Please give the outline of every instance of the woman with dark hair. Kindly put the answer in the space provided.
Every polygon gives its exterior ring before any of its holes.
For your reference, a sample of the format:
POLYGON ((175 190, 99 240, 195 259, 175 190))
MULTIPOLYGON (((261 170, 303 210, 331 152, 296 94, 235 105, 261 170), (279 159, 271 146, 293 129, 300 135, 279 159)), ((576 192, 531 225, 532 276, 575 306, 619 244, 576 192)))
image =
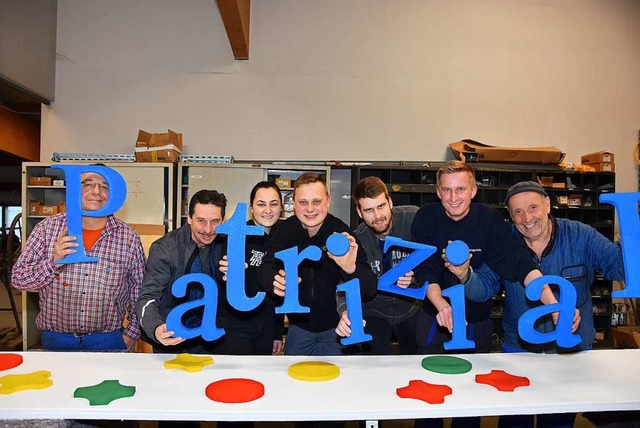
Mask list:
MULTIPOLYGON (((237 310, 230 305, 225 295, 219 298, 218 320, 219 326, 225 329, 226 333, 220 340, 220 353, 231 355, 268 355, 280 353, 282 349, 283 321, 284 316, 275 314, 275 299, 267 294, 261 304, 253 310, 246 312, 237 310)), ((258 284, 257 273, 266 251, 266 242, 272 227, 279 221, 283 208, 280 190, 274 182, 263 181, 256 184, 250 192, 250 207, 251 219, 246 224, 262 226, 266 233, 262 236, 246 236, 245 257, 246 266, 245 277, 245 292, 248 297, 253 297, 261 290, 258 284)), ((220 263, 220 271, 225 276, 227 269, 226 255, 220 263)))

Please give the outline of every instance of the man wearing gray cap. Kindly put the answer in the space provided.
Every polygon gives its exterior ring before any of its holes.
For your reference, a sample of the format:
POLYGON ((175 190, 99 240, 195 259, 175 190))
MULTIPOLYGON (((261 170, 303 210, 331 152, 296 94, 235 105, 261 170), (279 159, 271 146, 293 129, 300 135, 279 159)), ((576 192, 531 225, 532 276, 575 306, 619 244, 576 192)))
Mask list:
MULTIPOLYGON (((611 242, 592 227, 577 221, 552 216, 550 198, 542 186, 534 181, 525 181, 514 184, 507 192, 505 201, 513 222, 513 232, 521 237, 531 251, 531 256, 545 275, 558 275, 570 281, 575 287, 577 295, 576 308, 580 311, 581 321, 574 333, 580 336, 581 342, 573 348, 559 348, 555 342, 537 345, 523 341, 518 334, 518 320, 529 309, 539 306, 541 302, 528 300, 525 294, 525 288, 519 283, 497 278, 493 281, 481 280, 482 272, 472 276, 465 287, 465 296, 472 301, 485 301, 498 292, 501 283, 505 291, 503 324, 504 334, 503 352, 535 352, 554 353, 571 352, 591 349, 595 336, 592 301, 590 288, 597 270, 610 280, 624 280, 624 271, 621 247, 618 243, 611 242)), ((538 426, 558 426, 558 418, 569 419, 563 422, 572 427, 575 415, 538 415, 538 426), (554 420, 549 425, 543 424, 541 418, 554 420)), ((549 332, 556 329, 550 315, 536 321, 535 329, 540 332, 549 332)), ((514 417, 501 417, 500 426, 515 426, 507 422, 514 417)), ((533 427, 533 415, 516 417, 522 419, 530 416, 533 427)), ((557 299, 557 288, 552 287, 557 299)), ((519 421, 516 426, 525 426, 519 421)))

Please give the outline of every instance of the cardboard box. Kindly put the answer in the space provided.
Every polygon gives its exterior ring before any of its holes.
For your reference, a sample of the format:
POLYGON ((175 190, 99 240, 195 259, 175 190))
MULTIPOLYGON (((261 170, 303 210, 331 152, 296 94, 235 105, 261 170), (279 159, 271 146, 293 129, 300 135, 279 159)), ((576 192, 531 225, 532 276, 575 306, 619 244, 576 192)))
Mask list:
POLYGON ((279 188, 283 189, 291 189, 293 186, 293 181, 292 179, 284 178, 275 178, 275 183, 279 188))
POLYGON ((36 215, 41 216, 49 216, 54 215, 58 213, 58 207, 54 205, 38 205, 37 208, 36 215))
POLYGON ((610 163, 615 162, 613 153, 606 151, 601 151, 593 153, 581 156, 581 163, 584 164, 610 163))
POLYGON ((519 163, 530 163, 557 164, 561 162, 565 155, 558 148, 550 146, 540 147, 508 147, 492 146, 468 139, 460 141, 448 145, 457 158, 469 162, 496 162, 519 163))
POLYGON ((622 326, 618 327, 611 327, 612 335, 612 344, 614 348, 640 348, 640 326, 622 326))
POLYGON ((573 194, 568 196, 567 201, 567 205, 570 206, 578 206, 578 207, 582 205, 582 199, 581 195, 575 194, 573 194))
POLYGON ((52 177, 41 176, 37 177, 36 176, 33 176, 29 177, 29 185, 33 185, 50 186, 52 185, 52 177))
POLYGON ((36 200, 32 200, 30 201, 29 202, 29 215, 38 215, 38 207, 44 204, 42 203, 44 202, 36 200))
POLYGON ((537 177, 539 184, 544 187, 552 187, 553 183, 553 176, 544 176, 542 177, 537 177))
POLYGON ((565 188, 566 184, 563 182, 553 182, 554 178, 555 177, 552 176, 548 177, 537 177, 537 179, 540 185, 544 187, 561 188, 565 188))
POLYGON ((65 201, 61 201, 57 206, 57 213, 62 213, 66 212, 66 203, 65 201))
POLYGON ((149 133, 139 129, 135 150, 136 162, 162 162, 175 163, 179 162, 182 151, 182 134, 174 132, 170 130, 166 133, 149 133))
POLYGON ((594 168, 596 172, 615 172, 615 163, 602 162, 604 163, 600 163, 588 164, 588 165, 594 168))
POLYGON ((52 183, 54 187, 55 186, 63 186, 65 185, 65 181, 62 179, 54 179, 52 183))

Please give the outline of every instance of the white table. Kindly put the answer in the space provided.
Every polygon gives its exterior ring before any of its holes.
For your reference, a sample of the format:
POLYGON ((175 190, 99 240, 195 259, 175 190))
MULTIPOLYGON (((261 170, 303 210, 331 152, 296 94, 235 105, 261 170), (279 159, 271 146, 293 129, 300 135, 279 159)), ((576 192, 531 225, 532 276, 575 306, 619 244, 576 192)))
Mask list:
POLYGON ((640 350, 598 350, 569 355, 510 354, 491 353, 460 356, 473 364, 472 370, 466 374, 446 375, 426 371, 421 366, 422 356, 359 356, 337 357, 231 356, 213 355, 215 363, 196 373, 165 369, 162 363, 175 355, 111 353, 71 353, 31 352, 21 353, 25 361, 18 367, 0 372, 0 376, 48 370, 54 383, 48 389, 24 391, 0 396, 0 419, 96 419, 240 421, 349 420, 413 419, 417 418, 628 410, 640 410, 640 350), (204 395, 205 388, 214 381, 237 377, 253 379, 264 383, 265 395, 252 403, 228 404, 211 401, 204 395), (88 400, 72 397, 76 387, 93 385, 112 378, 136 387, 136 396, 116 400, 105 406, 90 406, 88 400), (326 382, 302 382, 288 376, 287 369, 293 363, 310 360, 333 362, 341 368, 340 377, 326 382), (449 385, 454 391, 442 404, 429 404, 419 400, 398 398, 396 389, 415 379, 436 384, 449 385), (529 378, 532 386, 518 388, 513 392, 501 392, 493 387, 475 382, 475 375, 489 372, 494 369, 529 378))

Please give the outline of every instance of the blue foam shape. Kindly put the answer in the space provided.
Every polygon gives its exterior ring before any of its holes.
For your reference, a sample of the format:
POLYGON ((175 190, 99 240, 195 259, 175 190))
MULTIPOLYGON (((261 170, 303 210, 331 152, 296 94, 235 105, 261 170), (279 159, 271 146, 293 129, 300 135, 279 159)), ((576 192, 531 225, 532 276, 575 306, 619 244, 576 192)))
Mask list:
POLYGON ((518 331, 521 338, 529 343, 540 344, 551 342, 556 340, 558 346, 566 348, 570 348, 575 346, 582 342, 580 336, 572 333, 572 324, 575 311, 577 294, 574 285, 564 278, 554 275, 545 275, 532 280, 525 288, 525 292, 528 299, 535 301, 540 299, 542 292, 543 286, 547 284, 556 284, 559 288, 559 303, 544 305, 530 309, 522 315, 518 321, 518 331), (555 331, 545 333, 541 333, 535 330, 535 322, 541 317, 559 311, 558 322, 555 331))
POLYGON ((398 279, 413 269, 436 252, 436 247, 404 240, 393 236, 387 236, 385 241, 383 250, 385 254, 391 246, 397 246, 415 250, 414 251, 380 277, 378 283, 378 290, 413 298, 424 300, 426 293, 428 284, 426 283, 418 288, 402 288, 396 285, 398 279))
POLYGON ((326 243, 326 247, 329 252, 335 256, 339 257, 345 255, 349 251, 350 245, 348 238, 342 234, 338 233, 334 233, 327 238, 326 243))
POLYGON ((370 341, 374 338, 371 335, 364 332, 362 307, 359 283, 359 279, 355 278, 337 286, 337 291, 344 292, 345 294, 347 313, 351 323, 351 335, 348 337, 341 338, 340 342, 344 346, 370 341))
POLYGON ((283 270, 285 271, 285 294, 282 305, 274 309, 277 314, 288 313, 310 313, 310 308, 306 306, 302 306, 299 302, 299 289, 300 285, 307 286, 303 283, 298 284, 298 269, 299 263, 306 259, 314 261, 318 261, 322 256, 322 252, 320 248, 312 245, 306 248, 298 254, 298 247, 292 247, 275 253, 274 257, 280 259, 284 264, 283 270))
POLYGON ((640 193, 636 192, 630 193, 617 193, 601 194, 599 197, 600 202, 612 204, 616 208, 618 219, 625 275, 625 287, 621 290, 616 290, 611 293, 611 298, 636 298, 640 297, 640 272, 638 271, 640 254, 640 219, 638 215, 638 203, 640 200, 640 193))
POLYGON ((174 296, 180 298, 185 297, 188 283, 199 282, 204 287, 204 294, 202 298, 186 302, 175 306, 168 314, 166 320, 166 325, 167 331, 174 331, 174 337, 180 337, 184 339, 189 339, 200 336, 207 341, 212 341, 217 339, 225 334, 225 330, 216 326, 216 318, 218 302, 218 289, 217 284, 211 276, 200 273, 191 273, 180 277, 173 283, 171 291, 174 296), (185 326, 182 321, 183 315, 189 310, 200 306, 204 306, 202 321, 200 327, 190 328, 185 326))
POLYGON ((442 292, 443 296, 448 297, 451 303, 453 320, 452 339, 449 341, 444 343, 444 350, 465 349, 471 349, 475 348, 475 342, 466 338, 466 332, 465 304, 464 289, 464 285, 460 284, 447 288, 442 292))
POLYGON ((77 251, 54 263, 59 264, 66 264, 84 262, 98 262, 98 257, 88 257, 85 253, 82 232, 82 216, 93 217, 105 217, 118 211, 126 201, 127 187, 124 178, 116 171, 106 166, 92 165, 66 165, 51 165, 51 169, 60 169, 64 171, 66 183, 66 202, 68 235, 76 237, 77 251), (81 179, 82 173, 92 172, 100 174, 105 180, 109 188, 109 198, 103 207, 95 211, 88 211, 82 210, 81 199, 81 179))
POLYGON ((226 286, 227 288, 227 300, 231 306, 240 311, 251 311, 260 305, 263 301, 265 297, 265 291, 258 292, 253 298, 246 295, 245 283, 245 258, 246 236, 264 236, 264 228, 261 226, 247 225, 245 220, 247 209, 247 203, 238 203, 232 217, 220 225, 216 227, 216 234, 227 234, 227 257, 228 265, 226 286))
POLYGON ((456 240, 449 243, 445 250, 445 254, 447 259, 452 265, 457 266, 463 265, 466 261, 469 255, 469 248, 466 243, 460 240, 456 240))

